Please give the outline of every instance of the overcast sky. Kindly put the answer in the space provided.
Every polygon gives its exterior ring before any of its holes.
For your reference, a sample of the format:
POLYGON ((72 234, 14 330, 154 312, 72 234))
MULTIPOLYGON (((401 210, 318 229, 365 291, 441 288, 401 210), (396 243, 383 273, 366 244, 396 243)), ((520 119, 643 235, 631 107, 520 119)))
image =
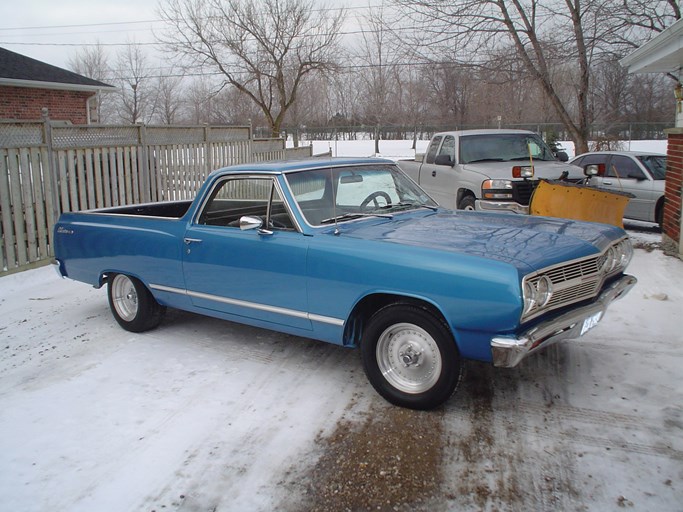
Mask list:
MULTIPOLYGON (((153 30, 160 31, 165 26, 158 21, 157 7, 160 0, 0 0, 0 47, 67 69, 69 58, 75 55, 83 44, 93 44, 99 42, 105 46, 112 57, 122 45, 130 41, 144 44, 154 42, 153 30)), ((380 0, 344 0, 343 7, 352 7, 349 18, 361 17, 369 4, 378 5, 380 0)), ((340 3, 328 1, 328 7, 338 7, 340 3)), ((154 54, 150 46, 150 55, 154 54)))
MULTIPOLYGON (((61 67, 66 67, 70 56, 75 55, 81 45, 85 43, 120 44, 134 39, 138 43, 153 42, 152 28, 160 29, 161 24, 149 21, 159 18, 156 13, 157 0, 2 0, 0 4, 0 46, 15 52, 61 67)), ((111 46, 112 54, 120 47, 111 46)))

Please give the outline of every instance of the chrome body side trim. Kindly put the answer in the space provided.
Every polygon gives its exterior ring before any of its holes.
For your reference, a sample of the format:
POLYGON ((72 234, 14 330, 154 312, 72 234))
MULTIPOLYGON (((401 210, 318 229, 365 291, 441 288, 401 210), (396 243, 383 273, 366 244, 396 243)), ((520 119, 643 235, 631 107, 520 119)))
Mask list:
POLYGON ((150 288, 155 290, 183 295, 252 309, 272 313, 280 314, 297 318, 301 318, 316 322, 324 323, 341 327, 345 323, 343 319, 334 318, 291 309, 240 300, 227 297, 223 297, 209 294, 160 285, 154 284, 149 284, 150 288))

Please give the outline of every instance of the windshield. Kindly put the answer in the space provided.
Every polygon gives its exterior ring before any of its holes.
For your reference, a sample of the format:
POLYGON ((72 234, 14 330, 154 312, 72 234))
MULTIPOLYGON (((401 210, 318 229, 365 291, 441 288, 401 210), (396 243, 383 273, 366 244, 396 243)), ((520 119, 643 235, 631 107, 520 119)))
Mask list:
POLYGON ((301 212, 311 226, 317 226, 350 220, 366 216, 378 216, 389 217, 398 212, 422 208, 434 209, 438 206, 427 194, 408 178, 394 165, 380 164, 334 168, 309 170, 287 174, 286 179, 301 212))
POLYGON ((655 180, 664 180, 666 172, 666 157, 661 155, 641 155, 636 156, 647 169, 655 180))
POLYGON ((494 134, 470 135, 460 137, 460 162, 464 164, 485 161, 527 161, 531 158, 540 161, 554 161, 555 157, 550 149, 537 134, 519 133, 504 134, 496 133, 494 134))

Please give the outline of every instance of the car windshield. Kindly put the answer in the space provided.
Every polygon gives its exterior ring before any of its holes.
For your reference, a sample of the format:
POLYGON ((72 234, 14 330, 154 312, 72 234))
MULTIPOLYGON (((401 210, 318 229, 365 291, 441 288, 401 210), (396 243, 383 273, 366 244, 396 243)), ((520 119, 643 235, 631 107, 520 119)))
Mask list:
POLYGON ((664 180, 666 172, 666 157, 662 155, 641 155, 636 156, 647 169, 655 180, 664 180))
POLYGON ((310 170, 286 174, 286 180, 302 214, 310 225, 317 226, 346 221, 368 216, 392 217, 394 213, 423 208, 436 209, 437 205, 428 195, 394 165, 379 164, 310 170))
POLYGON ((517 133, 503 134, 497 133, 493 134, 470 135, 460 137, 460 162, 464 164, 487 161, 528 161, 529 159, 541 161, 554 161, 555 157, 550 149, 537 134, 517 133))

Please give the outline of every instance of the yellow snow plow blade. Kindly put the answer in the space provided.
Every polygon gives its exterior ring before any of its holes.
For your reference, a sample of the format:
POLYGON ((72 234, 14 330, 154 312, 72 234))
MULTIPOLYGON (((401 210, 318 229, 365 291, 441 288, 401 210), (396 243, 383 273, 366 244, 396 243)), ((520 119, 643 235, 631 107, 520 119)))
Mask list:
POLYGON ((530 208, 530 215, 546 216, 605 223, 615 225, 623 228, 623 214, 631 195, 626 193, 609 191, 588 186, 565 182, 541 180, 535 190, 531 199, 530 208))

